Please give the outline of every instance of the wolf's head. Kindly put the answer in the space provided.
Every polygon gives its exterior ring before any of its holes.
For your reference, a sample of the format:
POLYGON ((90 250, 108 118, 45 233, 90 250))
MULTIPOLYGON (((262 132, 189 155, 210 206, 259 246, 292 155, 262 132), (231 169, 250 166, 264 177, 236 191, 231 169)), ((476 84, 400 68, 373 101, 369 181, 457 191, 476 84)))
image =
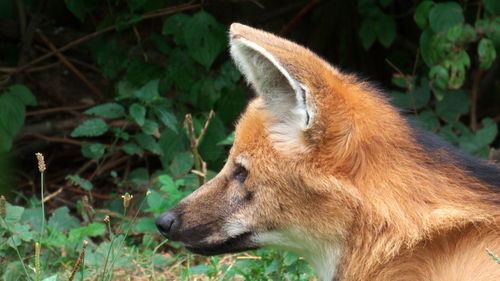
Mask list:
MULTIPOLYGON (((340 245, 354 218, 359 197, 359 189, 352 187, 352 174, 361 175, 362 162, 368 160, 360 151, 370 151, 370 142, 391 142, 399 136, 384 136, 383 130, 391 130, 401 124, 399 116, 382 97, 367 92, 364 84, 332 67, 310 51, 296 44, 268 33, 239 24, 233 24, 230 30, 231 54, 237 65, 257 94, 236 125, 235 140, 226 164, 219 174, 186 198, 174 208, 157 219, 157 224, 162 234, 170 239, 183 242, 192 252, 209 255, 240 251, 266 246, 275 246, 298 252, 305 256, 319 256, 324 251, 328 252, 325 263, 334 258, 339 250, 331 251, 331 247, 340 245), (385 117, 371 119, 364 116, 385 117)), ((388 157, 382 154, 374 157, 388 157)))

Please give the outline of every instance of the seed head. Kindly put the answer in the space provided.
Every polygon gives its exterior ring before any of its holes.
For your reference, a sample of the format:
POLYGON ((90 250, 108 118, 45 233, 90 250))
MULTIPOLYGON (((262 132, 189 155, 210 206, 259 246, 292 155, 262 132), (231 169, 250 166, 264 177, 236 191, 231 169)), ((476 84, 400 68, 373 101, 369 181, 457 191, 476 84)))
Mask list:
POLYGON ((130 202, 133 198, 133 195, 128 194, 130 193, 125 193, 125 195, 122 195, 123 202, 123 206, 126 208, 128 208, 130 204, 130 202))
POLYGON ((104 222, 109 223, 110 222, 110 218, 109 215, 106 215, 103 220, 104 222))
POLYGON ((7 215, 6 200, 4 196, 2 196, 4 195, 0 196, 0 218, 5 218, 7 215))
POLYGON ((36 152, 38 153, 35 153, 38 163, 38 168, 40 173, 44 173, 46 169, 46 167, 44 157, 42 153, 36 152))

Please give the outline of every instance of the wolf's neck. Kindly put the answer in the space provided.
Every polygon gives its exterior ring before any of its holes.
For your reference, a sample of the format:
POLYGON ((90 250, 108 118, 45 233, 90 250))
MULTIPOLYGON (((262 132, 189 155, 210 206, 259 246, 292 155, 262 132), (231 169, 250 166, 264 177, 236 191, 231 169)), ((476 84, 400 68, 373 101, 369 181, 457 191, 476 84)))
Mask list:
POLYGON ((296 228, 290 228, 288 229, 275 230, 268 232, 262 233, 255 238, 260 244, 293 252, 303 257, 316 271, 320 281, 331 281, 336 280, 338 264, 340 263, 341 259, 342 248, 343 242, 339 239, 332 238, 327 241, 314 237, 307 231, 296 228))

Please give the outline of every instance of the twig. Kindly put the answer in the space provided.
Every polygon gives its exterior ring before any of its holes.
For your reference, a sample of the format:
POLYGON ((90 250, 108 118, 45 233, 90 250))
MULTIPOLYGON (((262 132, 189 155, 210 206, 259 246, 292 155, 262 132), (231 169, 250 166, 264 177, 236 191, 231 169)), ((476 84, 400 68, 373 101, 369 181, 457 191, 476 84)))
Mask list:
POLYGON ((214 115, 215 114, 213 110, 210 110, 209 114, 201 131, 200 134, 196 140, 198 146, 198 144, 199 144, 206 133, 208 127, 214 115))
POLYGON ((206 132, 210 123, 210 122, 214 115, 214 111, 211 110, 198 137, 195 136, 195 133, 191 114, 187 114, 185 118, 185 125, 187 128, 190 141, 190 149, 194 159, 194 168, 193 173, 198 176, 199 184, 201 185, 205 183, 207 174, 206 162, 202 158, 198 151, 198 147, 206 132))
POLYGON ((82 261, 84 260, 85 253, 85 249, 89 243, 85 240, 84 239, 82 249, 78 258, 74 266, 70 276, 68 279, 68 281, 72 281, 74 277, 74 276, 78 270, 82 261))
POLYGON ((64 143, 74 145, 80 146, 84 143, 82 142, 70 139, 50 137, 35 133, 29 133, 31 134, 26 134, 36 138, 44 140, 50 142, 60 143, 64 143))
POLYGON ((137 28, 138 27, 134 25, 132 28, 138 44, 140 48, 145 62, 148 62, 148 56, 144 49, 141 36, 137 28))
POLYGON ((43 199, 44 203, 50 200, 55 197, 61 193, 62 193, 63 189, 61 186, 58 190, 51 194, 50 194, 43 199))
MULTIPOLYGON (((61 186, 66 190, 67 190, 81 194, 87 195, 89 192, 81 188, 71 187, 73 186, 63 185, 65 186, 61 186)), ((112 196, 102 194, 92 191, 90 192, 92 196, 93 197, 95 198, 107 200, 114 199, 112 196)))
POLYGON ((61 62, 55 62, 50 64, 41 66, 29 68, 25 71, 28 73, 44 71, 57 66, 60 65, 61 62))
POLYGON ((388 59, 386 58, 385 60, 388 65, 389 63, 390 68, 391 67, 397 72, 401 75, 404 76, 404 73, 394 64, 388 59))
MULTIPOLYGON (((183 11, 199 8, 203 6, 202 4, 190 4, 186 5, 181 5, 168 8, 142 15, 141 18, 143 20, 150 19, 167 15, 183 11)), ((115 29, 116 25, 113 25, 84 36, 69 43, 62 47, 56 50, 61 53, 73 47, 97 37, 107 32, 111 31, 115 29)), ((4 72, 15 73, 21 72, 32 66, 49 58, 56 54, 52 50, 51 52, 41 56, 27 63, 15 68, 0 68, 0 72, 4 72)))
POLYGON ((126 155, 122 157, 117 159, 118 160, 108 162, 102 166, 98 169, 96 169, 92 175, 88 178, 89 181, 93 180, 95 177, 103 173, 104 171, 109 170, 127 161, 131 156, 132 155, 126 155))
POLYGON ((471 99, 470 116, 470 127, 473 133, 477 130, 477 101, 479 90, 481 77, 483 72, 481 69, 477 69, 475 73, 472 86, 470 101, 471 99))
MULTIPOLYGON (((96 72, 100 73, 100 69, 95 66, 86 62, 82 61, 78 59, 73 58, 67 55, 65 57, 71 62, 75 63, 74 64, 83 66, 92 70, 96 72)), ((48 52, 52 51, 51 50, 40 45, 35 45, 35 48, 45 53, 48 52)), ((35 67, 31 68, 29 68, 25 71, 27 72, 31 72, 29 71, 35 67)), ((60 61, 56 62, 59 63, 60 63, 60 61)))
POLYGON ((45 35, 41 30, 37 30, 37 32, 39 36, 44 42, 66 67, 71 71, 90 89, 100 100, 104 100, 104 96, 103 95, 97 87, 90 82, 85 75, 80 72, 66 57, 61 54, 53 44, 45 35))
POLYGON ((281 30, 279 34, 282 36, 286 35, 290 30, 290 29, 298 23, 303 16, 321 2, 321 0, 312 0, 298 12, 281 30))
POLYGON ((93 104, 91 105, 87 105, 71 106, 67 106, 50 108, 33 111, 28 112, 27 111, 26 116, 30 116, 47 114, 60 112, 69 111, 73 111, 78 110, 85 109, 91 106, 93 106, 93 104))

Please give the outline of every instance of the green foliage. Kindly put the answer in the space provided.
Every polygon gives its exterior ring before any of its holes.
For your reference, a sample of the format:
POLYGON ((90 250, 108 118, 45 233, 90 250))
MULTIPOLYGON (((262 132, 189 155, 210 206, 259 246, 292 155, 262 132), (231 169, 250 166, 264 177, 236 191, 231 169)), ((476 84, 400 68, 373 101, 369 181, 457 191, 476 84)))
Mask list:
POLYGON ((0 152, 4 152, 10 150, 14 136, 17 134, 22 127, 24 123, 26 112, 26 106, 34 106, 37 104, 36 99, 28 88, 22 85, 13 85, 4 91, 0 91, 0 152))
POLYGON ((391 91, 391 100, 395 105, 413 110, 416 118, 423 128, 439 133, 445 139, 457 145, 465 151, 484 157, 489 156, 489 147, 497 136, 498 126, 490 119, 486 118, 482 120, 469 120, 470 127, 466 125, 468 115, 476 100, 471 101, 472 91, 478 91, 478 84, 467 82, 477 78, 472 73, 478 76, 481 71, 489 70, 496 59, 496 51, 500 46, 497 35, 500 31, 500 26, 497 22, 499 17, 490 17, 496 10, 488 0, 483 3, 488 12, 482 17, 467 17, 462 7, 456 2, 436 3, 432 1, 422 1, 416 8, 414 18, 417 25, 422 31, 419 42, 419 52, 424 64, 414 70, 412 74, 398 73, 394 75, 393 83, 406 91, 391 91))
MULTIPOLYGON (((363 47, 368 50, 374 44, 376 40, 387 48, 391 46, 396 37, 396 22, 392 17, 383 12, 381 8, 377 5, 376 0, 360 0, 358 3, 358 11, 363 17, 359 33, 363 47)), ((380 5, 384 7, 387 6, 390 1, 380 1, 380 5)))
POLYGON ((94 118, 95 119, 91 119, 87 120, 73 130, 71 134, 72 137, 90 137, 99 136, 104 134, 107 132, 109 128, 107 124, 102 119, 94 118))
MULTIPOLYGON (((96 170, 89 176, 87 171, 67 175, 66 180, 89 196, 88 202, 78 201, 75 208, 60 207, 50 212, 47 220, 40 216, 41 208, 36 198, 31 198, 25 207, 7 204, 7 217, 0 219, 0 280, 17 280, 27 266, 26 279, 34 279, 33 245, 43 236, 41 261, 44 268, 42 280, 65 280, 81 249, 82 240, 89 241, 81 275, 88 280, 112 280, 114 267, 123 270, 140 268, 152 281, 155 272, 175 267, 178 279, 189 280, 191 274, 204 274, 208 279, 227 280, 311 280, 314 273, 302 258, 291 253, 272 250, 260 250, 241 256, 230 265, 216 257, 204 259, 187 254, 179 244, 166 241, 165 254, 157 254, 160 238, 153 218, 174 206, 199 186, 200 178, 193 171, 204 173, 190 141, 204 132, 196 148, 207 168, 204 180, 209 180, 223 165, 228 147, 234 140, 233 125, 247 102, 246 90, 240 82, 241 74, 224 55, 227 47, 227 28, 205 10, 174 14, 164 18, 163 22, 145 32, 141 15, 164 8, 164 0, 64 0, 66 7, 80 24, 98 29, 114 26, 113 31, 102 35, 88 44, 89 51, 106 85, 106 103, 98 104, 83 112, 86 118, 72 130, 70 136, 81 141, 81 153, 96 170), (96 180, 101 169, 109 163, 130 156, 127 168, 103 172, 109 180, 96 180), (114 199, 105 200, 101 209, 93 209, 93 192, 103 192, 114 199), (130 206, 125 206, 118 193, 134 193, 130 206), (186 116, 192 114, 193 135, 186 128, 186 116), (216 113, 203 130, 211 109, 216 113), (108 223, 104 218, 105 214, 111 217, 108 223)), ((472 98, 474 79, 491 70, 497 61, 497 53, 500 48, 500 1, 484 0, 472 5, 466 2, 424 0, 409 9, 412 13, 418 56, 412 69, 402 67, 393 76, 390 97, 394 104, 413 113, 411 117, 425 129, 435 132, 465 151, 487 158, 492 144, 498 136, 498 126, 492 118, 472 119, 471 108, 478 102, 472 98)), ((361 46, 369 53, 379 44, 390 53, 400 52, 398 34, 402 35, 408 29, 394 11, 402 4, 391 0, 358 0, 356 8, 361 18, 358 34, 361 46)), ((37 102, 30 90, 23 85, 14 85, 0 90, 0 153, 11 149, 14 137, 23 127, 27 106, 35 106, 37 102)), ((15 0, 0 2, 0 18, 16 17, 15 0)), ((393 64, 398 67, 405 62, 395 60, 393 64)))

